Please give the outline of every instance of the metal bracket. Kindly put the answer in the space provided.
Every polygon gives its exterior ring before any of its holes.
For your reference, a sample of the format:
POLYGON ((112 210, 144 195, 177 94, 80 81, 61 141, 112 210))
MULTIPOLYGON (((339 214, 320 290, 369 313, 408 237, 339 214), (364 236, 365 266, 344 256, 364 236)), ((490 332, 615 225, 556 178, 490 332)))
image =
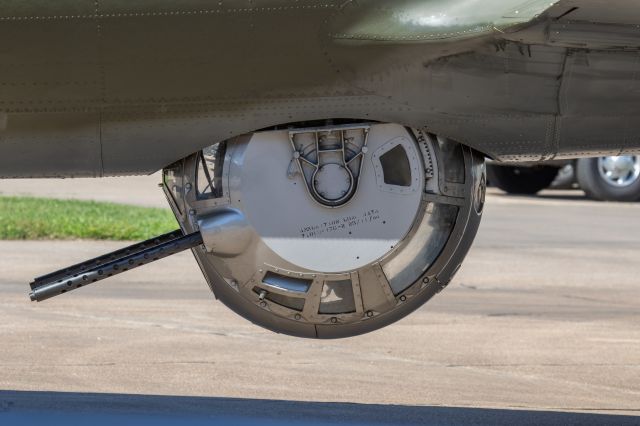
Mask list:
MULTIPOLYGON (((351 126, 347 127, 324 128, 289 131, 289 139, 293 149, 292 166, 297 164, 297 170, 305 181, 308 192, 316 202, 325 207, 334 208, 344 205, 353 197, 357 189, 364 161, 364 157, 368 150, 367 143, 370 126, 351 126), (354 143, 353 138, 348 136, 350 132, 362 132, 362 144, 354 143), (305 144, 298 140, 305 137, 313 139, 312 143, 305 144), (341 181, 341 178, 345 180, 343 187, 337 188, 334 181, 341 181), (328 189, 323 187, 323 183, 326 179, 331 185, 328 189), (332 190, 336 190, 337 194, 328 194, 332 190)), ((289 176, 294 176, 291 165, 288 172, 289 176)))

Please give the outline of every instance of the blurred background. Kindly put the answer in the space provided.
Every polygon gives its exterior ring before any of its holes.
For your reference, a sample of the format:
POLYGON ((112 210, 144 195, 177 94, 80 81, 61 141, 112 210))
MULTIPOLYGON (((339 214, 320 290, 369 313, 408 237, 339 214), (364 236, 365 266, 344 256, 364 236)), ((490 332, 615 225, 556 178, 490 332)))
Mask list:
POLYGON ((589 158, 574 160, 558 160, 541 163, 507 164, 489 161, 487 169, 489 184, 496 187, 509 194, 520 195, 534 195, 546 189, 555 189, 582 190, 589 199, 604 201, 640 201, 640 155, 624 155, 589 158))

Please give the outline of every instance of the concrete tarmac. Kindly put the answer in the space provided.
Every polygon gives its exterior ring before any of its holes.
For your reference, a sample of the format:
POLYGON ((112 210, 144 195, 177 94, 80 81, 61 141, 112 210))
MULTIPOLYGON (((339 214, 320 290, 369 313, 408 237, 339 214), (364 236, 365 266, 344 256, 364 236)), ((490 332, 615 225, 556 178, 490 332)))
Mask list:
POLYGON ((129 204, 148 207, 167 207, 167 202, 162 190, 157 185, 162 182, 161 172, 151 175, 120 177, 107 177, 98 179, 88 178, 42 179, 20 179, 0 180, 0 196, 30 196, 63 199, 80 199, 129 204))
POLYGON ((189 253, 163 260, 112 279, 36 305, 27 301, 28 282, 34 277, 122 246, 122 243, 82 241, 52 242, 0 242, 0 424, 30 424, 35 422, 113 424, 305 424, 640 424, 640 204, 610 204, 587 201, 580 192, 545 192, 541 198, 513 198, 491 191, 478 238, 467 260, 450 286, 427 305, 398 323, 372 334, 339 341, 302 340, 267 332, 242 319, 214 300, 189 253))

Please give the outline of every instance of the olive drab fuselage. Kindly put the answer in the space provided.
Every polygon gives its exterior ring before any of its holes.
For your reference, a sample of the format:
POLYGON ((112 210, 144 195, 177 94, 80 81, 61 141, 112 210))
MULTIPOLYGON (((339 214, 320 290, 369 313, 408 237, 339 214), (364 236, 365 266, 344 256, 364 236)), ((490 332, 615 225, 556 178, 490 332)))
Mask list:
POLYGON ((47 2, 27 1, 2 3, 0 20, 0 177, 128 175, 153 172, 210 144, 256 130, 290 123, 337 118, 398 123, 452 138, 497 159, 519 161, 623 153, 640 149, 639 91, 638 38, 634 30, 640 16, 640 5, 629 1, 563 0, 559 1, 489 0, 314 1, 306 0, 162 1, 140 0, 62 0, 47 2))

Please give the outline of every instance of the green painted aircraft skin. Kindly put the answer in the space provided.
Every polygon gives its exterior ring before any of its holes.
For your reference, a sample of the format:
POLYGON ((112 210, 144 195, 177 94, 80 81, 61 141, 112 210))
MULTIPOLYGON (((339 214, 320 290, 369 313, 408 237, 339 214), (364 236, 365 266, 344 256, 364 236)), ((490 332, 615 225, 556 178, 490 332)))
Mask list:
POLYGON ((558 2, 533 0, 369 0, 347 1, 273 0, 0 0, 0 167, 0 177, 125 175, 150 173, 215 142, 254 130, 304 121, 332 119, 377 120, 422 128, 459 141, 497 159, 524 161, 637 151, 640 147, 638 62, 640 3, 623 0, 562 0, 558 2))

